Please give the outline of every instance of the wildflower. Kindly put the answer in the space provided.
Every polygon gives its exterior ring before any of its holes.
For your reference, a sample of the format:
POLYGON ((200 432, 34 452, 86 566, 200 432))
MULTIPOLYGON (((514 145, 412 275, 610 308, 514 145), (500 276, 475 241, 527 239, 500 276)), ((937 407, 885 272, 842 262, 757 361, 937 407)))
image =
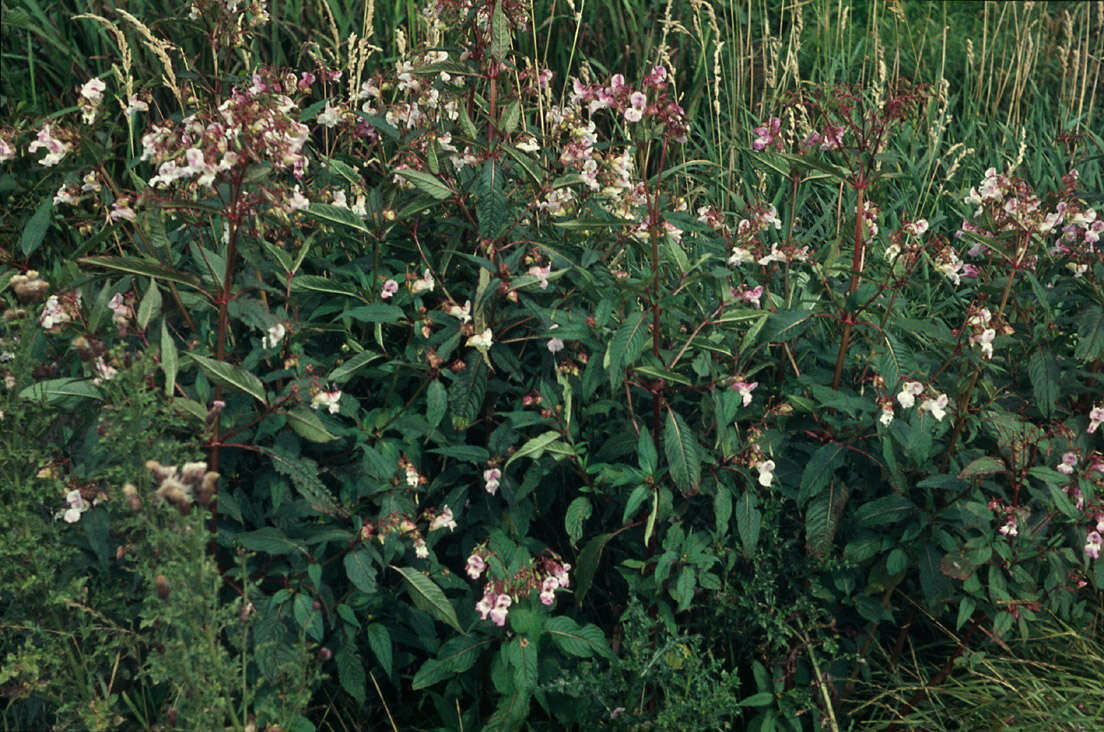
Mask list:
POLYGON ((489 612, 490 619, 499 627, 503 627, 508 613, 508 609, 512 603, 510 596, 505 594, 499 594, 496 600, 494 607, 489 612))
POLYGON ((945 409, 949 402, 949 398, 945 393, 941 393, 934 399, 926 399, 920 406, 920 411, 929 411, 938 421, 942 421, 946 414, 945 409))
POLYGON ((554 354, 563 350, 565 346, 564 341, 557 337, 555 337, 548 340, 546 346, 549 352, 554 354))
POLYGON ((553 576, 548 576, 543 580, 539 597, 542 604, 546 605, 550 605, 554 604, 554 591, 559 588, 559 581, 553 576))
POLYGON ((754 261, 754 259, 749 250, 737 246, 733 248, 732 254, 727 261, 730 266, 737 266, 754 261))
POLYGON ((136 213, 129 205, 129 200, 126 198, 122 198, 112 203, 112 210, 109 215, 110 219, 113 221, 127 220, 132 222, 136 221, 136 213))
POLYGON ((0 164, 14 158, 16 153, 15 148, 4 138, 0 137, 0 164))
POLYGON ((328 100, 324 111, 317 116, 317 120, 322 124, 331 129, 341 122, 341 114, 340 109, 334 108, 328 100))
POLYGON ((754 288, 740 293, 740 298, 745 301, 751 304, 756 308, 761 308, 760 300, 764 290, 763 285, 759 285, 754 288))
POLYGON ((423 277, 414 281, 411 288, 412 292, 416 294, 427 291, 433 291, 435 284, 434 279, 430 270, 427 267, 424 271, 423 277))
POLYGON ((73 195, 73 190, 66 185, 62 185, 53 198, 53 204, 56 206, 62 204, 75 205, 80 201, 77 197, 73 195))
POLYGON ((465 570, 469 577, 474 580, 478 579, 486 568, 486 563, 480 555, 476 554, 473 554, 468 558, 465 570))
POLYGON ((537 152, 540 150, 540 146, 534 137, 528 136, 515 144, 515 147, 524 152, 532 154, 537 152))
POLYGON ((266 335, 263 339, 263 348, 268 349, 275 348, 282 340, 286 333, 285 327, 281 322, 267 328, 266 335))
POLYGON ((488 493, 494 495, 500 485, 501 471, 495 467, 484 471, 483 476, 485 483, 485 488, 488 493))
POLYGON ((36 140, 31 142, 28 148, 28 153, 33 153, 42 148, 47 149, 47 155, 38 163, 49 168, 60 162, 71 149, 71 145, 56 138, 52 134, 51 125, 47 124, 37 133, 36 140))
POLYGON ((743 406, 748 406, 752 400, 752 392, 758 387, 758 382, 753 382, 749 383, 741 381, 737 381, 731 385, 731 388, 741 394, 743 406))
POLYGON ((480 334, 471 335, 466 342, 466 346, 475 347, 481 351, 485 351, 493 345, 493 336, 491 328, 487 328, 480 334))
POLYGON ((70 321, 70 317, 67 311, 61 305, 57 296, 54 295, 49 297, 40 316, 40 325, 45 330, 51 330, 57 325, 70 321))
POLYGON ((317 410, 321 407, 326 407, 330 414, 337 414, 340 408, 339 402, 342 392, 339 390, 327 391, 321 390, 312 396, 310 408, 317 410))
MULTIPOLYGON (((772 116, 767 124, 753 129, 756 138, 752 144, 753 149, 758 150, 762 150, 774 143, 780 132, 780 119, 772 116)), ((781 149, 781 141, 779 140, 778 144, 781 149)))
POLYGON ((148 111, 149 108, 147 103, 141 100, 136 95, 132 95, 129 96, 127 105, 125 109, 125 113, 127 117, 131 117, 136 113, 140 111, 148 111))
POLYGON ((766 487, 770 487, 773 477, 773 472, 775 468, 775 464, 773 460, 767 460, 756 465, 756 469, 759 471, 758 481, 761 486, 766 487))
POLYGON ((397 282, 393 279, 388 279, 382 287, 380 294, 381 299, 388 299, 398 292, 399 286, 397 282))
POLYGON ((291 213, 309 208, 310 202, 308 198, 301 193, 299 185, 296 185, 292 191, 291 196, 287 203, 288 213, 291 213))
POLYGON ((1009 517, 1004 525, 1000 528, 999 533, 1008 537, 1013 537, 1018 535, 1017 523, 1015 517, 1009 517))
POLYGON ((429 526, 428 531, 432 532, 439 529, 446 528, 451 532, 457 527, 457 523, 450 508, 447 505, 443 507, 442 513, 434 517, 429 526))
POLYGON ((538 266, 529 267, 527 274, 534 277, 538 280, 541 289, 547 289, 549 283, 548 278, 550 272, 551 264, 542 267, 538 266))
POLYGON ((1086 556, 1092 559, 1096 559, 1100 557, 1100 552, 1104 539, 1099 531, 1094 530, 1088 533, 1086 537, 1086 543, 1084 547, 1084 552, 1086 556))
POLYGON ((882 412, 878 420, 885 426, 887 426, 893 421, 894 417, 893 405, 891 400, 887 400, 882 403, 881 408, 882 412))
POLYGON ((458 319, 463 323, 467 323, 471 321, 472 317, 470 313, 471 309, 471 301, 468 299, 462 307, 453 303, 446 310, 447 314, 458 319))
POLYGON ((907 233, 918 238, 928 230, 929 224, 926 219, 917 219, 916 221, 907 223, 902 226, 902 229, 907 233))
POLYGON ((413 542, 416 557, 424 559, 429 557, 429 553, 428 548, 423 537, 418 537, 413 542))
POLYGON ((68 523, 74 523, 80 520, 82 513, 90 508, 89 504, 84 499, 79 490, 71 490, 66 497, 66 501, 70 507, 62 513, 62 518, 68 523))
POLYGON ((1072 475, 1075 469, 1074 467, 1078 461, 1078 455, 1073 452, 1065 452, 1062 457, 1062 462, 1056 468, 1057 471, 1067 475, 1072 475))
POLYGON ((980 345, 980 349, 984 359, 991 359, 993 354, 993 346, 992 344, 996 334, 995 329, 991 328, 987 328, 979 334, 971 336, 970 341, 971 345, 976 344, 980 345))
POLYGON ((417 470, 411 463, 407 462, 404 466, 405 478, 407 485, 411 487, 418 487, 421 477, 417 470))
POLYGON ((1094 433, 1100 425, 1102 423, 1104 423, 1104 407, 1097 405, 1089 412, 1090 423, 1087 429, 1087 433, 1094 433))
POLYGON ((920 382, 906 382, 903 386, 901 392, 896 396, 897 400, 903 408, 909 408, 915 405, 915 397, 923 393, 924 387, 920 382))
POLYGON ((105 381, 110 380, 119 373, 117 370, 106 363, 102 357, 98 357, 94 363, 94 367, 99 377, 93 378, 93 383, 97 385, 105 381))

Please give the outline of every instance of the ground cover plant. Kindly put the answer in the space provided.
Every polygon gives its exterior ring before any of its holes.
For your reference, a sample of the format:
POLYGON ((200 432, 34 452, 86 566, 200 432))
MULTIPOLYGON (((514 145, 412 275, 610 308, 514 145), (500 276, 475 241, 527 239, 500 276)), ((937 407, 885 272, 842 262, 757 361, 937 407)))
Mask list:
POLYGON ((396 4, 218 2, 113 4, 6 2, 0 140, 0 343, 4 553, 0 682, 5 728, 114 729, 788 729, 1037 725, 1044 711, 1073 728, 1104 718, 1099 679, 1104 530, 1104 271, 1099 86, 1104 3, 1015 5, 635 3, 449 0, 396 4), (1008 688, 1033 688, 1030 704, 1009 705, 1008 688))

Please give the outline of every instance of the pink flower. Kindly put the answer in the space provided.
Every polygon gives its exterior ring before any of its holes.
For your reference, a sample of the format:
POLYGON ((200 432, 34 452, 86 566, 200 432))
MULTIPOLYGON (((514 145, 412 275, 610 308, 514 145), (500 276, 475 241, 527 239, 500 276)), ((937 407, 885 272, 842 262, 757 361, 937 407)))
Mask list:
POLYGON ((381 299, 388 299, 398 292, 399 286, 397 282, 393 279, 388 279, 382 287, 380 295, 381 299))
POLYGON ((322 390, 315 394, 311 400, 311 408, 317 410, 322 407, 326 407, 330 414, 337 414, 340 408, 339 401, 342 393, 340 390, 326 391, 322 390))
MULTIPOLYGON (((774 143, 780 132, 780 119, 777 117, 771 117, 767 125, 758 127, 753 130, 756 137, 752 144, 753 149, 758 150, 762 150, 774 143)), ((781 147, 780 139, 777 144, 781 147)))
POLYGON ((743 406, 748 406, 752 400, 752 392, 758 387, 758 382, 752 382, 750 383, 739 381, 732 384, 731 388, 741 394, 743 406))
POLYGON ((552 605, 555 601, 554 594, 555 590, 559 588, 559 582, 554 576, 549 576, 544 579, 539 597, 542 604, 547 605, 552 605))
POLYGON ((493 495, 496 493, 500 484, 501 472, 498 468, 492 468, 484 471, 483 476, 485 483, 485 488, 487 492, 493 495))
POLYGON ((1101 548, 1104 541, 1100 532, 1094 530, 1088 533, 1086 537, 1086 543, 1084 547, 1084 552, 1087 557, 1094 559, 1099 558, 1101 548))
POLYGON ((429 526, 428 531, 433 531, 444 528, 448 528, 450 532, 456 528, 457 524, 450 508, 447 505, 443 507, 442 513, 433 518, 429 526))
POLYGON ((541 289, 547 289, 548 285, 548 278, 551 266, 550 264, 543 267, 535 266, 529 268, 527 274, 534 277, 538 280, 541 289))
POLYGON ((1087 429, 1087 433, 1094 433, 1100 425, 1102 423, 1104 423, 1104 407, 1100 406, 1096 406, 1089 412, 1090 423, 1087 429))
POLYGON ((1000 528, 999 532, 1005 536, 1012 537, 1017 536, 1018 532, 1016 519, 1013 517, 1009 517, 1004 525, 1000 528))
POLYGON ((915 397, 923 393, 924 388, 922 383, 918 382, 906 382, 903 386, 901 391, 896 397, 898 401, 903 408, 909 408, 915 405, 915 397))
POLYGON ((468 558, 465 570, 469 577, 473 580, 477 580, 486 568, 486 564, 482 557, 477 554, 473 554, 468 558))
POLYGON ((946 414, 945 409, 949 402, 949 398, 945 393, 941 393, 934 399, 926 399, 920 406, 920 411, 929 411, 938 421, 942 421, 946 414))
POLYGON ((500 594, 497 598, 494 606, 489 612, 490 619, 499 627, 503 627, 508 613, 508 609, 512 603, 510 596, 505 594, 500 594))
POLYGON ((1073 474, 1075 469, 1074 467, 1078 461, 1078 455, 1073 452, 1065 452, 1062 457, 1062 462, 1056 468, 1057 471, 1067 475, 1073 474))
POLYGON ((756 308, 761 308, 760 300, 764 289, 762 285, 759 285, 752 289, 743 291, 740 295, 741 299, 752 304, 756 308))

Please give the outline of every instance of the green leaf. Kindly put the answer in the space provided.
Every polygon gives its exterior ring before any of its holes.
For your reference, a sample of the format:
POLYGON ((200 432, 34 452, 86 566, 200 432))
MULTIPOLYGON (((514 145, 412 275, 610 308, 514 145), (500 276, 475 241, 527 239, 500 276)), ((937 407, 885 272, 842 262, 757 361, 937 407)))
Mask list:
POLYGON ((380 304, 373 304, 354 308, 342 314, 362 322, 390 324, 400 321, 404 316, 402 309, 394 305, 380 304))
POLYGON ((772 704, 774 700, 774 695, 770 692, 759 692, 740 701, 738 706, 745 707, 763 707, 772 704))
POLYGON ((672 597, 678 602, 677 611, 681 612, 688 609, 693 599, 693 592, 696 585, 696 575, 695 570, 691 567, 684 567, 679 574, 678 578, 675 585, 671 590, 672 597))
POLYGON ((500 62, 504 60, 511 47, 510 31, 505 13, 503 9, 504 0, 497 0, 493 12, 492 21, 490 51, 492 58, 500 62))
POLYGON ((581 607, 584 599, 592 584, 605 546, 616 535, 616 531, 596 536, 586 543, 577 558, 577 565, 575 569, 576 597, 577 604, 581 607))
POLYGON ((735 511, 738 532, 744 552, 744 556, 748 558, 753 556, 759 539, 762 521, 762 515, 757 506, 757 500, 754 494, 749 490, 745 490, 745 492, 738 502, 735 511))
POLYGON ((502 165, 492 157, 487 159, 483 165, 478 182, 477 211, 479 236, 485 239, 497 237, 508 212, 504 181, 504 171, 502 165))
POLYGON ((420 690, 431 686, 454 676, 455 672, 451 671, 442 663, 435 659, 428 659, 419 669, 412 681, 412 688, 415 690, 420 690))
POLYGON ((330 204, 312 202, 305 212, 318 219, 330 223, 348 227, 364 233, 371 233, 371 230, 359 216, 347 208, 330 204))
POLYGON ((581 629, 575 621, 565 616, 557 616, 549 619, 545 622, 543 632, 550 637, 555 645, 568 654, 584 658, 589 658, 594 654, 590 643, 582 633, 581 629))
POLYGON ((338 675, 342 688, 354 698, 358 704, 364 704, 366 697, 366 677, 363 665, 353 646, 345 645, 333 656, 338 669, 338 675))
POLYGON ((364 635, 367 639, 368 644, 384 672, 388 676, 392 675, 393 661, 392 641, 387 627, 382 623, 373 623, 364 628, 364 635))
POLYGON ((377 359, 384 358, 382 354, 377 353, 365 350, 357 354, 340 365, 334 368, 328 376, 327 380, 340 384, 347 382, 360 368, 377 359))
POLYGON ((475 463, 486 463, 490 457, 489 451, 485 448, 475 445, 458 444, 437 448, 432 448, 429 452, 442 455, 463 461, 475 463))
POLYGON ((319 443, 333 441, 338 438, 328 431, 315 411, 305 406, 300 406, 284 413, 292 429, 300 436, 310 441, 319 443))
POLYGON ((360 295, 356 289, 346 284, 315 275, 298 274, 291 280, 291 288, 292 292, 311 291, 344 295, 360 299, 360 295))
POLYGON ((402 568, 390 565, 395 570, 403 577, 407 584, 412 598, 417 606, 439 620, 450 626, 460 633, 464 632, 459 623, 454 609, 437 584, 414 568, 402 568))
POLYGON ((306 594, 296 594, 293 603, 293 613, 296 620, 315 641, 322 642, 324 635, 324 625, 321 610, 314 609, 312 600, 306 594))
POLYGON ((449 391, 449 401, 453 417, 453 426, 458 430, 464 430, 475 419, 483 405, 488 375, 488 370, 485 361, 476 353, 472 353, 466 361, 467 366, 453 384, 449 391))
POLYGON ((656 447, 648 430, 642 429, 638 439, 637 452, 638 464, 643 472, 647 475, 653 475, 658 467, 658 455, 656 447))
POLYGON ((241 367, 192 353, 190 356, 209 377, 218 382, 231 386, 251 395, 263 404, 267 405, 263 384, 258 377, 241 367))
POLYGON ((80 258, 77 262, 83 265, 96 266, 137 275, 150 277, 180 284, 197 289, 202 289, 199 280, 192 275, 180 272, 152 261, 130 257, 102 256, 93 256, 80 258))
POLYGON ((395 171, 397 174, 411 183, 417 188, 438 200, 444 200, 453 194, 448 186, 436 177, 428 173, 405 168, 395 171))
POLYGON ((176 376, 178 372, 179 365, 178 352, 172 337, 167 327, 167 318, 162 318, 160 363, 166 377, 165 388, 165 395, 171 397, 174 391, 176 376))
POLYGON ((615 388, 621 384, 624 369, 633 364, 642 353, 646 344, 648 332, 646 313, 638 312, 629 316, 624 323, 614 335, 610 343, 608 370, 611 382, 615 388))
POLYGON ((732 494, 726 485, 718 485, 716 494, 714 497, 714 509, 715 529, 718 535, 722 536, 727 533, 733 510, 732 494))
POLYGON ((144 331, 149 322, 161 312, 162 302, 162 297, 155 280, 151 278, 149 286, 139 305, 137 313, 137 323, 140 329, 144 331))
POLYGON ((1002 472, 1006 470, 1005 462, 999 458, 987 456, 983 456, 972 461, 961 470, 957 477, 963 479, 1002 472))
POLYGON ((795 309, 793 310, 780 310, 771 314, 768 318, 763 330, 763 340, 768 343, 773 343, 789 341, 798 336, 803 330, 802 324, 811 318, 813 312, 803 309, 795 309))
POLYGON ((283 531, 274 527, 265 527, 254 531, 238 534, 235 538, 245 548, 252 551, 257 551, 276 556, 284 555, 297 551, 307 555, 307 551, 302 545, 288 537, 283 531))
POLYGON ((907 569, 908 563, 908 556, 906 552, 900 548, 894 548, 886 559, 886 570, 889 575, 893 576, 899 574, 907 569))
POLYGON ((565 518, 565 529, 573 547, 583 535, 583 527, 586 520, 592 514, 593 510, 590 500, 585 496, 577 496, 570 504, 567 510, 565 518))
POLYGON ((433 379, 429 384, 426 392, 427 406, 426 417, 431 426, 435 428, 440 424, 447 410, 447 394, 445 388, 439 379, 433 379))
POLYGON ((501 115, 500 131, 505 135, 511 135, 517 127, 521 116, 521 106, 519 100, 514 100, 506 106, 501 115))
POLYGON ((509 640, 507 647, 507 658, 514 670, 513 678, 515 691, 527 694, 532 693, 536 688, 538 680, 538 664, 537 643, 525 636, 518 635, 509 640))
POLYGON ((51 404, 69 397, 103 399, 103 394, 90 380, 73 378, 59 378, 36 383, 25 388, 19 393, 20 398, 51 404))
POLYGON ((1099 306, 1094 306, 1087 309, 1080 320, 1078 331, 1078 341, 1074 355, 1078 360, 1090 361, 1104 356, 1104 309, 1099 306))
POLYGON ((807 463, 802 473, 798 497, 798 504, 802 505, 819 494, 832 478, 836 468, 842 465, 844 448, 842 444, 833 442, 823 445, 814 452, 807 463))
POLYGON ((652 487, 643 483, 636 486, 631 493, 625 505, 623 513, 622 524, 627 524, 631 518, 645 501, 652 495, 652 487))
POLYGON ((344 557, 343 562, 348 578, 359 590, 368 594, 374 594, 377 590, 376 568, 372 560, 372 553, 363 548, 349 552, 344 557))
POLYGON ((652 366, 637 366, 633 368, 634 372, 637 376, 643 375, 652 378, 679 384, 686 386, 693 386, 693 381, 689 378, 681 374, 652 366))
POLYGON ((506 468, 515 461, 523 457, 529 457, 535 460, 539 458, 544 452, 546 448, 561 437, 560 433, 553 430, 549 430, 542 434, 529 440, 510 457, 506 463, 506 468))
POLYGON ((1053 417, 1056 402, 1060 392, 1060 372, 1057 362, 1053 354, 1043 351, 1037 351, 1031 355, 1028 364, 1028 374, 1031 382, 1036 404, 1043 416, 1049 419, 1053 417))
POLYGON ((42 199, 34 214, 28 220, 23 229, 20 246, 23 256, 28 257, 41 245, 50 224, 53 201, 51 196, 47 196, 42 199))
POLYGON ((307 499, 313 509, 323 514, 348 517, 349 511, 337 504, 333 497, 319 478, 319 470, 315 461, 295 454, 286 449, 275 446, 271 448, 259 447, 254 449, 269 455, 272 459, 274 468, 280 473, 290 478, 298 491, 307 499))
POLYGON ((912 501, 903 496, 891 495, 869 501, 860 506, 856 513, 857 520, 864 526, 878 526, 900 522, 918 515, 919 509, 912 501))
POLYGON ((669 407, 664 436, 664 447, 673 480, 684 493, 697 492, 700 484, 701 460, 696 439, 682 418, 669 407))

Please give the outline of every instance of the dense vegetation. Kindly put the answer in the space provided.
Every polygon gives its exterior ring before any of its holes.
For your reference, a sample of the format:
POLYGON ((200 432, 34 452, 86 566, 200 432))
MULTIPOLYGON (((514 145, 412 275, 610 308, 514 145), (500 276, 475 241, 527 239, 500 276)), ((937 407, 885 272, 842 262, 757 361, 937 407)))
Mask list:
POLYGON ((1104 447, 1104 239, 1100 100, 1104 2, 1078 3, 625 2, 483 0, 389 3, 205 0, 188 3, 4 0, 0 100, 0 549, 0 706, 4 729, 592 729, 1095 728, 1104 718, 1104 447))

